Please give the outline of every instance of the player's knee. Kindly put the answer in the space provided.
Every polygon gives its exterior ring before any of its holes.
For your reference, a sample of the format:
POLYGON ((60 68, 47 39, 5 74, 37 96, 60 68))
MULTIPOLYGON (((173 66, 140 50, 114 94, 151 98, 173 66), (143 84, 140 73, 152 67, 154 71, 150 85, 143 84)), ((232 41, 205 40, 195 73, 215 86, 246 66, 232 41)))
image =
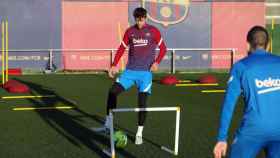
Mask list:
POLYGON ((120 93, 124 91, 124 88, 118 83, 114 83, 114 85, 110 88, 109 93, 111 95, 115 95, 116 96, 120 94, 120 93))

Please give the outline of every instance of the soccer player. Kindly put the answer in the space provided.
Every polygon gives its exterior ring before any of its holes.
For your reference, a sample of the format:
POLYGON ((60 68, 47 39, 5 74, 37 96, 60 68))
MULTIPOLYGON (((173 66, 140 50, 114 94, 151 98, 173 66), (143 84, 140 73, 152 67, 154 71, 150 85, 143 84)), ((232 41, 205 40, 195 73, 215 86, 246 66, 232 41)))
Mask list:
MULTIPOLYGON (((114 78, 116 73, 118 72, 117 64, 124 53, 125 49, 129 48, 128 62, 125 70, 116 80, 109 91, 107 103, 107 114, 105 122, 104 127, 99 128, 93 130, 98 131, 107 131, 109 127, 109 121, 108 114, 111 109, 116 108, 117 102, 117 96, 121 93, 127 90, 134 85, 136 85, 138 89, 138 106, 141 108, 145 108, 147 105, 147 101, 148 97, 151 93, 152 85, 152 75, 151 71, 156 71, 162 59, 166 53, 166 47, 164 42, 158 29, 155 27, 146 23, 147 11, 143 8, 136 8, 133 13, 136 23, 135 25, 127 29, 124 35, 123 41, 121 43, 118 49, 111 68, 109 70, 109 77, 114 78), (156 52, 155 50, 158 46, 160 49, 158 56, 156 58, 156 52)), ((146 116, 146 112, 139 112, 138 117, 138 128, 137 133, 135 139, 135 144, 139 145, 142 144, 142 134, 145 120, 146 116)))
POLYGON ((226 155, 227 147, 227 134, 238 97, 242 92, 245 104, 243 118, 239 128, 236 132, 234 140, 231 146, 231 150, 229 153, 229 158, 254 158, 263 149, 265 149, 267 158, 280 158, 280 68, 280 57, 273 55, 266 51, 269 41, 269 35, 266 29, 260 26, 255 26, 247 33, 247 40, 249 48, 249 55, 245 58, 237 62, 232 68, 228 82, 228 85, 222 108, 220 120, 220 126, 217 140, 218 140, 213 152, 215 158, 220 158, 226 155))

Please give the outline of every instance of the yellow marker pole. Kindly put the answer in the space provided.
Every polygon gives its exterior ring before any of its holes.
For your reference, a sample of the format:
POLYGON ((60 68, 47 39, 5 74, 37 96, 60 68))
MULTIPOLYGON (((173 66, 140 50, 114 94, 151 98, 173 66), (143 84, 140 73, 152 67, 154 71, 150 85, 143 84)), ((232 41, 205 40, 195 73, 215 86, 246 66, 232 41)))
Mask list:
MULTIPOLYGON (((119 41, 121 44, 122 40, 122 34, 121 25, 119 21, 118 23, 118 31, 119 41)), ((121 58, 121 69, 123 72, 124 68, 124 60, 122 56, 121 58)))
POLYGON ((224 93, 226 91, 224 90, 203 90, 200 92, 205 93, 224 93))
POLYGON ((16 111, 24 111, 39 110, 51 110, 56 109, 54 110, 59 109, 72 109, 75 107, 69 106, 57 106, 53 107, 28 107, 14 108, 11 110, 16 111))
POLYGON ((1 35, 2 39, 2 58, 1 56, 2 62, 2 73, 1 71, 2 75, 2 83, 4 86, 5 80, 5 76, 4 72, 5 66, 4 62, 5 58, 5 24, 3 20, 1 20, 1 26, 2 30, 1 28, 2 35, 1 33, 2 37, 1 35))
POLYGON ((275 25, 275 18, 272 18, 271 27, 271 33, 270 46, 271 54, 273 51, 273 37, 275 25))
POLYGON ((23 99, 38 98, 46 98, 57 97, 54 95, 47 95, 43 96, 37 95, 39 96, 5 96, 0 98, 3 99, 23 99))
POLYGON ((119 42, 122 42, 122 38, 121 29, 121 25, 119 21, 118 23, 118 38, 119 42))
POLYGON ((272 18, 272 30, 274 30, 275 26, 275 18, 272 18))
POLYGON ((220 84, 216 83, 212 83, 214 84, 176 84, 176 87, 189 87, 202 86, 217 86, 220 84))
POLYGON ((178 83, 191 83, 193 81, 189 80, 179 80, 178 83))
POLYGON ((8 79, 8 74, 9 76, 8 71, 8 61, 9 47, 9 35, 8 22, 8 18, 6 21, 6 28, 5 26, 6 32, 6 53, 5 57, 6 67, 6 71, 5 78, 6 76, 5 80, 7 83, 8 79))

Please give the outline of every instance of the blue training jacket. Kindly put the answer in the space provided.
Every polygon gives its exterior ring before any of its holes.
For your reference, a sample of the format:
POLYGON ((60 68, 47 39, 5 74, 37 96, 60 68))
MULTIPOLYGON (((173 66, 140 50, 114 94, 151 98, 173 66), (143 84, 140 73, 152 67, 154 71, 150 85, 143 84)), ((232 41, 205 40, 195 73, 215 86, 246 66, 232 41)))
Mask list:
POLYGON ((220 119, 220 126, 217 141, 226 141, 228 131, 236 103, 241 93, 243 94, 245 105, 243 117, 241 124, 236 134, 248 136, 257 136, 266 138, 273 137, 280 139, 280 57, 271 54, 262 49, 258 49, 247 57, 234 64, 231 70, 227 88, 222 108, 220 119))

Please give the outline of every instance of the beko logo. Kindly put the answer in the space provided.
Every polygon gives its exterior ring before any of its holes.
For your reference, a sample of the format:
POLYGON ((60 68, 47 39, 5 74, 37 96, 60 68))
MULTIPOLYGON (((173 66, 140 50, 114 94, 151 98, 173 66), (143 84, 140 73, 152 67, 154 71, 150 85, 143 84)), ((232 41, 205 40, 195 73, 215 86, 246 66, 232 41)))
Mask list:
POLYGON ((255 83, 256 87, 260 89, 261 88, 266 88, 262 90, 257 91, 259 92, 257 93, 260 94, 276 91, 280 90, 280 79, 278 78, 274 78, 270 77, 268 78, 263 80, 257 79, 255 79, 255 83))
POLYGON ((140 46, 146 46, 148 44, 148 40, 146 39, 144 39, 140 38, 142 39, 137 39, 133 38, 133 42, 134 46, 137 46, 135 47, 140 46))
POLYGON ((274 87, 280 87, 280 79, 274 79, 270 77, 270 78, 263 80, 255 79, 256 86, 259 88, 260 88, 267 87, 265 88, 274 87))

